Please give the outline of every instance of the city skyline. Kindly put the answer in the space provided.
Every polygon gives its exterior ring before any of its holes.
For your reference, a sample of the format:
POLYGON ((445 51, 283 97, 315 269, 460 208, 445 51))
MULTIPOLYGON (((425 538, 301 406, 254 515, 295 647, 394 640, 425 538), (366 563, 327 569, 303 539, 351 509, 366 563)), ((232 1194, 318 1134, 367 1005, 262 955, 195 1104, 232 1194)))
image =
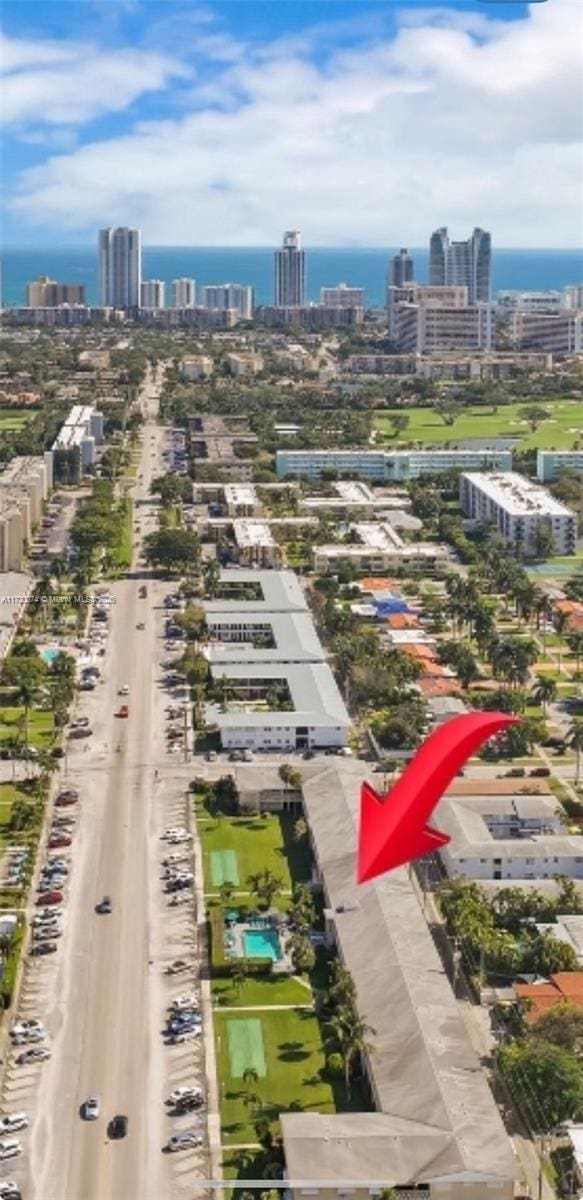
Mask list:
POLYGON ((579 37, 582 9, 566 0, 535 4, 443 0, 423 8, 407 0, 397 7, 342 0, 329 4, 259 6, 222 0, 199 11, 176 0, 161 5, 139 2, 94 11, 94 5, 26 5, 27 22, 21 23, 22 6, 8 0, 3 7, 5 46, 4 244, 85 244, 91 229, 109 224, 141 227, 151 245, 268 246, 278 228, 297 225, 312 246, 419 245, 441 212, 454 228, 471 228, 479 211, 501 247, 574 247, 581 240, 577 182, 580 178, 579 37))

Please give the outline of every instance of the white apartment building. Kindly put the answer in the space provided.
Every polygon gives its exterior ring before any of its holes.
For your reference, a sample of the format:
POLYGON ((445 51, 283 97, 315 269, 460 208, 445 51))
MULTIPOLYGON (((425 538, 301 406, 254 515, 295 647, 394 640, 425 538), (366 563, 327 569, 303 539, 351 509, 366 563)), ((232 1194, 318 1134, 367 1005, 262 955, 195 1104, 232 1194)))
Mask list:
POLYGON ((25 513, 26 503, 19 502, 19 497, 11 497, 9 491, 4 495, 4 489, 0 489, 0 572, 4 573, 10 571, 17 572, 22 569, 24 555, 25 531, 25 513))
POLYGON ((327 307, 338 307, 361 308, 365 308, 365 289, 358 287, 354 287, 342 282, 333 287, 321 287, 321 304, 327 307))
POLYGON ((276 454, 276 470, 278 477, 304 476, 310 479, 319 479, 324 471, 328 471, 357 476, 376 482, 388 482, 415 479, 427 474, 438 474, 452 470, 464 471, 482 468, 490 468, 500 471, 510 471, 512 467, 512 452, 505 450, 469 450, 449 449, 437 446, 433 449, 420 451, 369 449, 346 450, 342 449, 324 450, 278 450, 276 454))
POLYGON ((214 367, 212 358, 202 355, 197 356, 193 356, 182 359, 180 366, 180 373, 183 379, 193 382, 202 381, 211 377, 214 367))
POLYGON ((387 308, 390 338, 394 341, 397 333, 397 311, 400 304, 452 308, 468 308, 468 287, 460 284, 436 285, 432 284, 422 285, 411 280, 398 285, 390 285, 387 289, 387 308))
POLYGON ((552 534, 554 553, 558 555, 569 555, 575 553, 577 536, 577 516, 573 511, 550 495, 548 491, 517 473, 509 471, 505 473, 493 472, 463 473, 460 478, 460 501, 462 510, 466 516, 481 523, 490 523, 495 526, 504 539, 513 543, 519 553, 536 556, 541 526, 552 534))
POLYGON ((583 310, 583 284, 569 285, 564 288, 563 293, 563 308, 570 310, 583 310))
POLYGON ((466 351, 470 350, 489 351, 492 346, 493 331, 492 310, 490 304, 477 304, 465 307, 457 306, 448 306, 441 304, 397 304, 394 310, 393 323, 394 331, 392 335, 397 350, 404 353, 429 354, 451 350, 466 351))
POLYGON ((558 313, 562 305, 562 292, 552 290, 524 291, 502 290, 497 293, 496 302, 498 308, 504 311, 513 311, 527 313, 558 313))
POLYGON ((274 360, 277 366, 289 373, 298 374, 304 371, 314 369, 315 365, 313 358, 305 348, 298 344, 289 344, 285 349, 279 350, 274 352, 274 360))
POLYGON ((142 282, 140 291, 141 303, 141 308, 160 309, 165 308, 165 282, 159 279, 151 279, 142 282))
POLYGON ((282 553, 271 531, 269 522, 265 520, 241 517, 233 519, 233 528, 240 564, 247 567, 256 566, 263 568, 274 568, 281 565, 282 553))
POLYGON ((234 283, 224 283, 226 284, 205 286, 202 290, 202 304, 204 308, 216 310, 234 310, 242 320, 251 320, 253 316, 254 302, 254 292, 251 286, 234 283))
POLYGON ((196 303, 196 282, 193 278, 184 277, 172 280, 172 307, 175 309, 191 309, 195 307, 196 303))
POLYGON ((537 477, 542 483, 552 482, 562 470, 567 470, 583 474, 583 450, 566 450, 562 451, 546 450, 537 450, 537 465, 536 469, 537 477))
POLYGON ((26 545, 31 539, 34 527, 42 518, 43 502, 47 500, 53 485, 53 461, 51 451, 41 456, 28 457, 20 456, 12 459, 0 475, 0 571, 21 571, 26 545))
POLYGON ((451 561, 447 546, 426 542, 405 543, 389 522, 358 522, 350 526, 360 539, 359 544, 336 543, 314 546, 312 551, 315 570, 322 574, 336 571, 341 566, 350 564, 362 571, 377 573, 400 567, 421 571, 426 575, 443 571, 451 561))
POLYGON ((103 414, 92 407, 87 405, 76 405, 71 408, 69 415, 61 428, 52 448, 53 454, 65 450, 75 451, 77 455, 77 478, 80 479, 82 475, 95 461, 96 446, 103 441, 103 414))
POLYGON ((245 518, 260 516, 264 508, 259 499, 256 487, 252 484, 243 484, 233 483, 223 485, 222 490, 226 509, 228 517, 245 518))
POLYGON ((583 313, 564 311, 557 314, 550 314, 517 312, 513 314, 509 326, 509 334, 513 347, 519 350, 540 349, 555 354, 569 354, 578 353, 583 350, 583 313))
POLYGON ((224 361, 227 367, 229 374, 235 377, 253 376, 259 373, 263 368, 263 359, 261 355, 252 353, 244 354, 228 353, 225 357, 224 361))

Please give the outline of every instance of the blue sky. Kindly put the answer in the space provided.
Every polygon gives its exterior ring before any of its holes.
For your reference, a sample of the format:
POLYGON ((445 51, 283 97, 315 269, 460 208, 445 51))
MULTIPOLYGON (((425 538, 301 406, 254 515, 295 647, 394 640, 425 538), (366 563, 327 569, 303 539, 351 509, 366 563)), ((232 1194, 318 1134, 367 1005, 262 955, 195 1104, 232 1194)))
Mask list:
POLYGON ((448 224, 454 235, 465 236, 476 223, 492 228, 497 245, 577 245, 581 237, 581 55, 583 7, 578 0, 549 0, 528 4, 494 0, 330 0, 308 3, 303 0, 225 0, 200 4, 195 0, 3 0, 4 54, 3 241, 7 244, 90 241, 102 224, 139 224, 151 244, 271 244, 285 227, 301 227, 307 242, 322 245, 420 244, 435 225, 448 224))

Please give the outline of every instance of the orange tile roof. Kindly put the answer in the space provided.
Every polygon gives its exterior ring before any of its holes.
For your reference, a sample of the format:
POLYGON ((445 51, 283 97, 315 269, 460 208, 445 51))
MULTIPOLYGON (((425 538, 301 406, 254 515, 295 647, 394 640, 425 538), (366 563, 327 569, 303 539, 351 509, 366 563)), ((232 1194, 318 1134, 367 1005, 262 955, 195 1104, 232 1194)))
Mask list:
POLYGON ((583 615, 583 603, 579 601, 564 599, 556 602, 556 608, 560 611, 579 615, 583 615))
POLYGON ((371 591, 397 589, 397 584, 392 580, 388 578, 374 577, 365 577, 358 582, 362 591, 371 591))
POLYGON ((555 1005, 563 1001, 567 1001, 583 1007, 583 971, 561 972, 551 976, 550 981, 546 981, 539 984, 532 984, 514 983, 513 988, 517 997, 529 1000, 530 1004, 529 1010, 526 1015, 526 1019, 529 1024, 533 1024, 546 1012, 555 1005))
POLYGON ((417 627, 419 622, 416 616, 412 614, 402 613, 395 613, 386 617, 386 624, 391 628, 397 630, 417 627))
POLYGON ((400 648, 413 656, 428 662, 437 662, 435 651, 432 647, 420 642, 415 642, 413 643, 409 643, 400 648))
POLYGON ((458 695, 462 693, 462 688, 457 680, 443 677, 437 678, 427 676, 416 681, 416 685, 425 698, 450 695, 458 695))

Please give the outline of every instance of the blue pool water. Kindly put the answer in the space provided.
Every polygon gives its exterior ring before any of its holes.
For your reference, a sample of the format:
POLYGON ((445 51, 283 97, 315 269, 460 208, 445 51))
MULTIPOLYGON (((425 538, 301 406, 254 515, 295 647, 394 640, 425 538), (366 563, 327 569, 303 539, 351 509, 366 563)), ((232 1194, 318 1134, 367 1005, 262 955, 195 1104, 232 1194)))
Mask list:
POLYGON ((41 656, 46 663, 50 665, 57 656, 59 655, 60 651, 54 648, 48 648, 41 651, 41 656))
POLYGON ((275 930, 271 929, 245 931, 243 937, 245 956, 251 958, 268 958, 278 962, 282 957, 282 953, 279 935, 275 930))

